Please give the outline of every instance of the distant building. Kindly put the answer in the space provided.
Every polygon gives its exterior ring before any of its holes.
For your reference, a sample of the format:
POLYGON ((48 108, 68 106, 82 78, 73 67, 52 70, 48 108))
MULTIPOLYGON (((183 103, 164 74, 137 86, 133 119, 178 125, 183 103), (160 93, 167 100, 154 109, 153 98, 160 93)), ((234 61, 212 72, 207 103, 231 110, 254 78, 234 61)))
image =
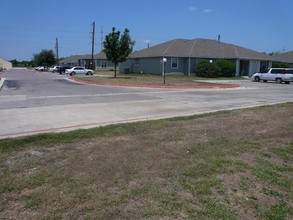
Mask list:
POLYGON ((277 62, 287 63, 289 66, 289 67, 293 68, 293 51, 289 51, 289 52, 279 54, 274 57, 274 60, 277 62))
POLYGON ((120 64, 119 66, 120 72, 127 71, 138 73, 162 74, 162 59, 165 58, 167 59, 165 66, 166 73, 177 73, 186 75, 190 75, 194 73, 195 66, 204 60, 211 60, 213 61, 221 59, 229 60, 235 63, 235 70, 236 76, 249 76, 265 68, 271 67, 272 63, 272 57, 268 55, 255 51, 238 46, 221 42, 220 41, 205 39, 195 39, 191 40, 181 39, 176 39, 161 44, 138 51, 131 54, 126 62, 120 64))
POLYGON ((0 58, 0 71, 4 69, 11 69, 12 67, 12 63, 4 60, 5 59, 0 58))
POLYGON ((62 66, 79 66, 79 61, 78 61, 82 55, 73 55, 71 56, 66 58, 59 61, 59 64, 62 66))
MULTIPOLYGON (((64 59, 60 60, 59 62, 61 66, 83 66, 87 68, 90 68, 92 65, 92 58, 91 54, 86 54, 88 55, 74 55, 64 59)), ((107 58, 104 52, 100 52, 100 53, 94 55, 94 65, 96 70, 100 70, 104 69, 106 70, 110 69, 114 69, 114 65, 111 61, 107 60, 107 58)))

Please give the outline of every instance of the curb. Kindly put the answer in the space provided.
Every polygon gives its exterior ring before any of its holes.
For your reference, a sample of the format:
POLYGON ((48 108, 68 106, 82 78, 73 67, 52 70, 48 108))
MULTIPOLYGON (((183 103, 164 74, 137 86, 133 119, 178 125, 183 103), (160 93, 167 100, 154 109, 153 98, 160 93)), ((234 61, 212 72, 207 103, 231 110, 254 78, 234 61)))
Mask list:
POLYGON ((75 77, 69 77, 68 79, 73 81, 91 85, 97 85, 110 86, 129 87, 148 88, 167 89, 228 89, 237 88, 241 86, 239 84, 223 85, 217 85, 199 86, 180 86, 154 85, 148 85, 130 84, 120 84, 108 83, 92 82, 84 80, 73 78, 75 77))
POLYGON ((2 88, 5 80, 5 78, 1 78, 0 81, 0 92, 2 88))

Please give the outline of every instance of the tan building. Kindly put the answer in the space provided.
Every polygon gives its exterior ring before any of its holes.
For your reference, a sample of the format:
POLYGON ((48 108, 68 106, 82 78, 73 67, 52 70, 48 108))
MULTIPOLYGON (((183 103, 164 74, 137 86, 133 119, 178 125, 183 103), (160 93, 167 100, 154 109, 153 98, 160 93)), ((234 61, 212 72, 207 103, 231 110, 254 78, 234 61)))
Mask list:
POLYGON ((11 69, 12 67, 12 63, 4 60, 5 59, 0 58, 0 71, 4 70, 4 69, 8 70, 6 69, 11 69))

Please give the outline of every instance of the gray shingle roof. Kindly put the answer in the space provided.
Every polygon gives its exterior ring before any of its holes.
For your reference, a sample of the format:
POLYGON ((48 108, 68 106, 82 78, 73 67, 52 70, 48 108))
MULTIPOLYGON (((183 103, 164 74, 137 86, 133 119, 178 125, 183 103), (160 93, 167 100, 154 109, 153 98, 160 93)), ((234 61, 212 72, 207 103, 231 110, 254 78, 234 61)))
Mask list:
POLYGON ((290 51, 288 52, 276 55, 274 58, 276 61, 284 62, 289 63, 293 63, 293 51, 290 51))
MULTIPOLYGON (((107 55, 103 52, 101 52, 97 54, 94 54, 94 59, 98 60, 99 59, 107 59, 106 56, 107 55)), ((83 55, 78 59, 91 59, 92 55, 90 54, 85 54, 87 55, 83 55)))
MULTIPOLYGON (((86 59, 90 60, 91 58, 91 54, 88 54, 84 55, 73 55, 64 59, 63 59, 59 62, 64 63, 78 63, 78 60, 86 59)), ((94 55, 94 59, 99 60, 97 59, 102 59, 106 60, 107 58, 106 59, 106 54, 104 52, 100 52, 100 53, 94 55)))
POLYGON ((81 55, 72 55, 72 56, 65 58, 61 60, 60 59, 60 63, 78 63, 78 59, 79 59, 83 56, 81 55))
POLYGON ((271 57, 265 54, 231 44, 215 41, 217 40, 201 39, 195 39, 191 40, 181 39, 176 39, 158 45, 135 52, 130 55, 130 58, 160 57, 164 56, 169 57, 186 57, 209 58, 234 59, 239 59, 262 60, 272 60, 271 57))

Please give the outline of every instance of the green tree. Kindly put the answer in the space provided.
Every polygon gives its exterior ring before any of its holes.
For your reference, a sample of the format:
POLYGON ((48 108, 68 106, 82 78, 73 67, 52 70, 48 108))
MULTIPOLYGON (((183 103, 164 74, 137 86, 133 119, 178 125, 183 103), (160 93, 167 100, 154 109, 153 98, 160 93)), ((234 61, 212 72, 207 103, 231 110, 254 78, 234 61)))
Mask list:
POLYGON ((51 66, 57 63, 56 62, 55 56, 53 50, 47 50, 43 49, 39 54, 34 54, 33 57, 33 62, 35 66, 51 66))
POLYGON ((13 67, 17 67, 19 62, 15 59, 9 61, 12 63, 13 67))
POLYGON ((103 42, 104 48, 103 52, 104 51, 106 55, 107 59, 113 62, 115 67, 115 73, 114 77, 117 78, 117 74, 116 72, 118 63, 126 61, 127 58, 132 52, 135 42, 131 40, 128 29, 125 29, 123 34, 120 37, 120 31, 116 31, 115 27, 112 27, 112 32, 105 36, 105 41, 103 42))
POLYGON ((33 61, 19 61, 15 59, 9 61, 12 63, 13 67, 29 67, 33 65, 32 62, 33 61))

